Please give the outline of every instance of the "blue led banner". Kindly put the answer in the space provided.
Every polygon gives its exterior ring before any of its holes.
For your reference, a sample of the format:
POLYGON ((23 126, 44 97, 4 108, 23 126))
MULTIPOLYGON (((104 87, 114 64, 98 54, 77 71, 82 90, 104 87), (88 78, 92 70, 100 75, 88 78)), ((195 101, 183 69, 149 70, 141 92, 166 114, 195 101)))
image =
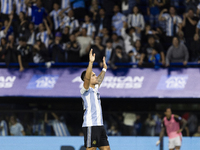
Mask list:
MULTIPOLYGON (((108 69, 106 75, 99 91, 100 91, 101 97, 112 98, 143 98, 147 97, 150 98, 154 97, 159 98, 177 98, 175 97, 184 98, 200 98, 200 82, 199 84, 200 76, 200 71, 198 68, 182 69, 174 70, 170 71, 167 69, 157 69, 159 70, 152 69, 126 68, 113 71, 108 69)), ((0 69, 0 96, 20 96, 43 97, 80 97, 80 89, 83 84, 80 77, 81 73, 86 69, 80 68, 75 68, 43 69, 28 69, 23 72, 20 72, 16 69, 0 69)), ((98 75, 101 70, 96 68, 92 70, 98 75)))

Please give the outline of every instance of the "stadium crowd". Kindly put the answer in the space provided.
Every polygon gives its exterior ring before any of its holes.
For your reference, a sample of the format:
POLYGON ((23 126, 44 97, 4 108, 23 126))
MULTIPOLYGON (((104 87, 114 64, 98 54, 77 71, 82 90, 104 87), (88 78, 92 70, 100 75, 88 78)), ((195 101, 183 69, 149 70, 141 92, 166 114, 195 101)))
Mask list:
POLYGON ((199 37, 200 21, 199 22, 200 7, 199 0, 111 0, 107 1, 103 0, 48 0, 47 4, 45 0, 1 0, 0 30, 0 62, 5 62, 8 67, 10 63, 19 63, 21 72, 27 67, 29 62, 39 63, 46 62, 88 62, 88 54, 91 47, 96 55, 96 61, 102 68, 102 57, 106 56, 106 61, 112 69, 116 69, 115 63, 130 62, 134 62, 141 66, 149 65, 157 63, 161 63, 164 66, 168 66, 174 62, 180 62, 186 65, 188 61, 193 62, 199 62, 200 58, 200 51, 199 47, 200 43, 199 37))
MULTIPOLYGON (((83 136, 82 129, 80 125, 82 122, 81 117, 82 119, 82 113, 76 112, 77 113, 64 112, 66 113, 42 112, 37 112, 33 113, 14 113, 16 114, 8 113, 0 113, 0 136, 9 136, 7 135, 16 136, 60 136, 83 136)), ((104 114, 104 122, 107 135, 112 136, 158 136, 161 131, 161 125, 164 115, 157 113, 140 113, 128 112, 118 113, 111 112, 104 114)), ((181 115, 181 117, 187 120, 187 125, 183 132, 183 136, 200 136, 200 128, 199 119, 200 121, 199 115, 194 113, 186 112, 181 115)))

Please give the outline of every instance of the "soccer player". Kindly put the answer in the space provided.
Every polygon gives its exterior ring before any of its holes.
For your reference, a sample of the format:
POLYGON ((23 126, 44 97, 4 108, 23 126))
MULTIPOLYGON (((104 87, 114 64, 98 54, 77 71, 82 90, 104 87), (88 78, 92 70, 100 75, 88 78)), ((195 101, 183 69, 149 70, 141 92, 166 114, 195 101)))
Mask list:
POLYGON ((182 133, 181 133, 186 126, 187 122, 186 120, 177 115, 173 114, 172 113, 171 108, 166 108, 165 116, 162 122, 162 129, 160 133, 160 137, 156 144, 158 146, 161 140, 164 135, 165 128, 169 138, 169 150, 180 150, 181 145, 182 141, 182 133), (180 128, 180 124, 179 126, 180 121, 182 124, 182 128, 180 128))
POLYGON ((82 99, 83 99, 84 115, 83 119, 84 118, 82 127, 84 135, 84 144, 86 148, 86 150, 96 150, 97 146, 100 150, 110 150, 110 148, 107 137, 105 129, 103 125, 102 110, 101 105, 100 94, 98 91, 98 89, 102 82, 104 78, 106 72, 107 66, 105 60, 105 56, 103 59, 103 68, 101 72, 97 78, 96 74, 92 71, 93 62, 95 61, 95 54, 92 54, 93 51, 92 48, 89 54, 89 64, 86 71, 82 71, 81 78, 84 82, 82 89, 80 90, 82 99))

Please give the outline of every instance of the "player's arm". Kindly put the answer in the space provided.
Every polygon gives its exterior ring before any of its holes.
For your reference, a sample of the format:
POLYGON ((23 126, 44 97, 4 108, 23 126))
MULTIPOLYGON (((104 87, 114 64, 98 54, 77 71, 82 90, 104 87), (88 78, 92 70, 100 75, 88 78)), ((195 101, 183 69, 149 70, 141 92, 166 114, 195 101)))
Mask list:
POLYGON ((103 68, 101 72, 98 76, 98 82, 99 88, 104 78, 107 68, 106 61, 105 62, 105 57, 103 57, 103 68))
POLYGON ((162 122, 162 128, 160 134, 159 139, 156 143, 156 147, 157 146, 161 143, 160 142, 164 135, 165 131, 164 120, 162 122))
POLYGON ((91 76, 92 72, 93 63, 95 59, 95 54, 92 54, 93 49, 92 48, 89 54, 89 65, 88 65, 84 79, 84 84, 83 85, 86 90, 89 89, 91 76))
POLYGON ((183 118, 177 115, 174 115, 175 120, 181 122, 182 124, 181 130, 180 128, 177 132, 178 133, 179 133, 183 131, 183 128, 184 130, 187 124, 187 121, 183 118))

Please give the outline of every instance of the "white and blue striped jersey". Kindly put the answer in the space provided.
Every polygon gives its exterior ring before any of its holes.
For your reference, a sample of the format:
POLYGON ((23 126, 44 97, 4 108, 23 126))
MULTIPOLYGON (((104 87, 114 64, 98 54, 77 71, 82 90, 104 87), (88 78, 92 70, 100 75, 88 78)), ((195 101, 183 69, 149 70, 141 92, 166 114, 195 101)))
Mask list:
POLYGON ((61 22, 59 15, 58 15, 61 10, 59 9, 58 11, 54 10, 50 12, 50 16, 53 17, 54 24, 54 28, 56 31, 59 27, 61 22))
MULTIPOLYGON (((70 0, 62 0, 61 4, 61 8, 64 9, 70 7, 70 0)), ((71 9, 69 9, 65 12, 67 12, 71 9)))
POLYGON ((117 29, 116 30, 115 32, 119 35, 121 35, 121 29, 123 26, 123 22, 127 21, 126 20, 126 16, 121 13, 118 12, 117 14, 112 17, 112 26, 117 29))
POLYGON ((70 18, 67 16, 65 16, 62 21, 64 22, 64 25, 60 28, 63 28, 67 26, 71 27, 70 28, 70 34, 76 29, 79 27, 79 23, 77 19, 73 18, 75 17, 70 18))
POLYGON ((48 124, 53 126, 54 131, 56 136, 70 136, 70 134, 66 125, 66 124, 57 120, 50 120, 48 124))
POLYGON ((16 6, 16 14, 20 15, 19 14, 20 12, 24 12, 25 14, 26 10, 26 7, 25 0, 15 0, 14 2, 16 6))
POLYGON ((163 14, 163 16, 161 17, 165 18, 166 22, 166 35, 169 36, 175 36, 174 33, 174 32, 177 33, 178 31, 178 24, 182 23, 182 21, 181 17, 180 17, 177 15, 173 16, 173 17, 168 14, 163 14), (176 27, 175 30, 177 31, 174 31, 174 25, 175 23, 176 27))
POLYGON ((47 33, 47 31, 42 31, 44 32, 39 32, 36 36, 37 40, 38 39, 40 38, 43 43, 44 43, 47 48, 48 48, 49 36, 47 33))
POLYGON ((2 120, 0 123, 0 127, 2 127, 2 129, 0 129, 0 136, 7 136, 8 134, 8 130, 6 121, 2 120))
POLYGON ((87 36, 92 36, 93 32, 97 31, 96 30, 96 29, 93 23, 88 23, 90 24, 83 23, 82 26, 82 28, 86 28, 87 30, 87 36))
POLYGON ((6 14, 10 14, 13 9, 14 0, 1 0, 1 13, 6 14))
POLYGON ((145 23, 144 18, 142 14, 136 14, 138 15, 133 14, 129 14, 128 17, 128 23, 129 27, 139 27, 143 30, 145 26, 145 23))
POLYGON ((101 107, 100 93, 98 91, 98 85, 96 85, 94 89, 90 87, 89 88, 87 91, 83 86, 82 89, 80 91, 82 99, 83 99, 83 108, 85 112, 84 113, 83 122, 82 127, 97 126, 103 126, 102 108, 101 107))

